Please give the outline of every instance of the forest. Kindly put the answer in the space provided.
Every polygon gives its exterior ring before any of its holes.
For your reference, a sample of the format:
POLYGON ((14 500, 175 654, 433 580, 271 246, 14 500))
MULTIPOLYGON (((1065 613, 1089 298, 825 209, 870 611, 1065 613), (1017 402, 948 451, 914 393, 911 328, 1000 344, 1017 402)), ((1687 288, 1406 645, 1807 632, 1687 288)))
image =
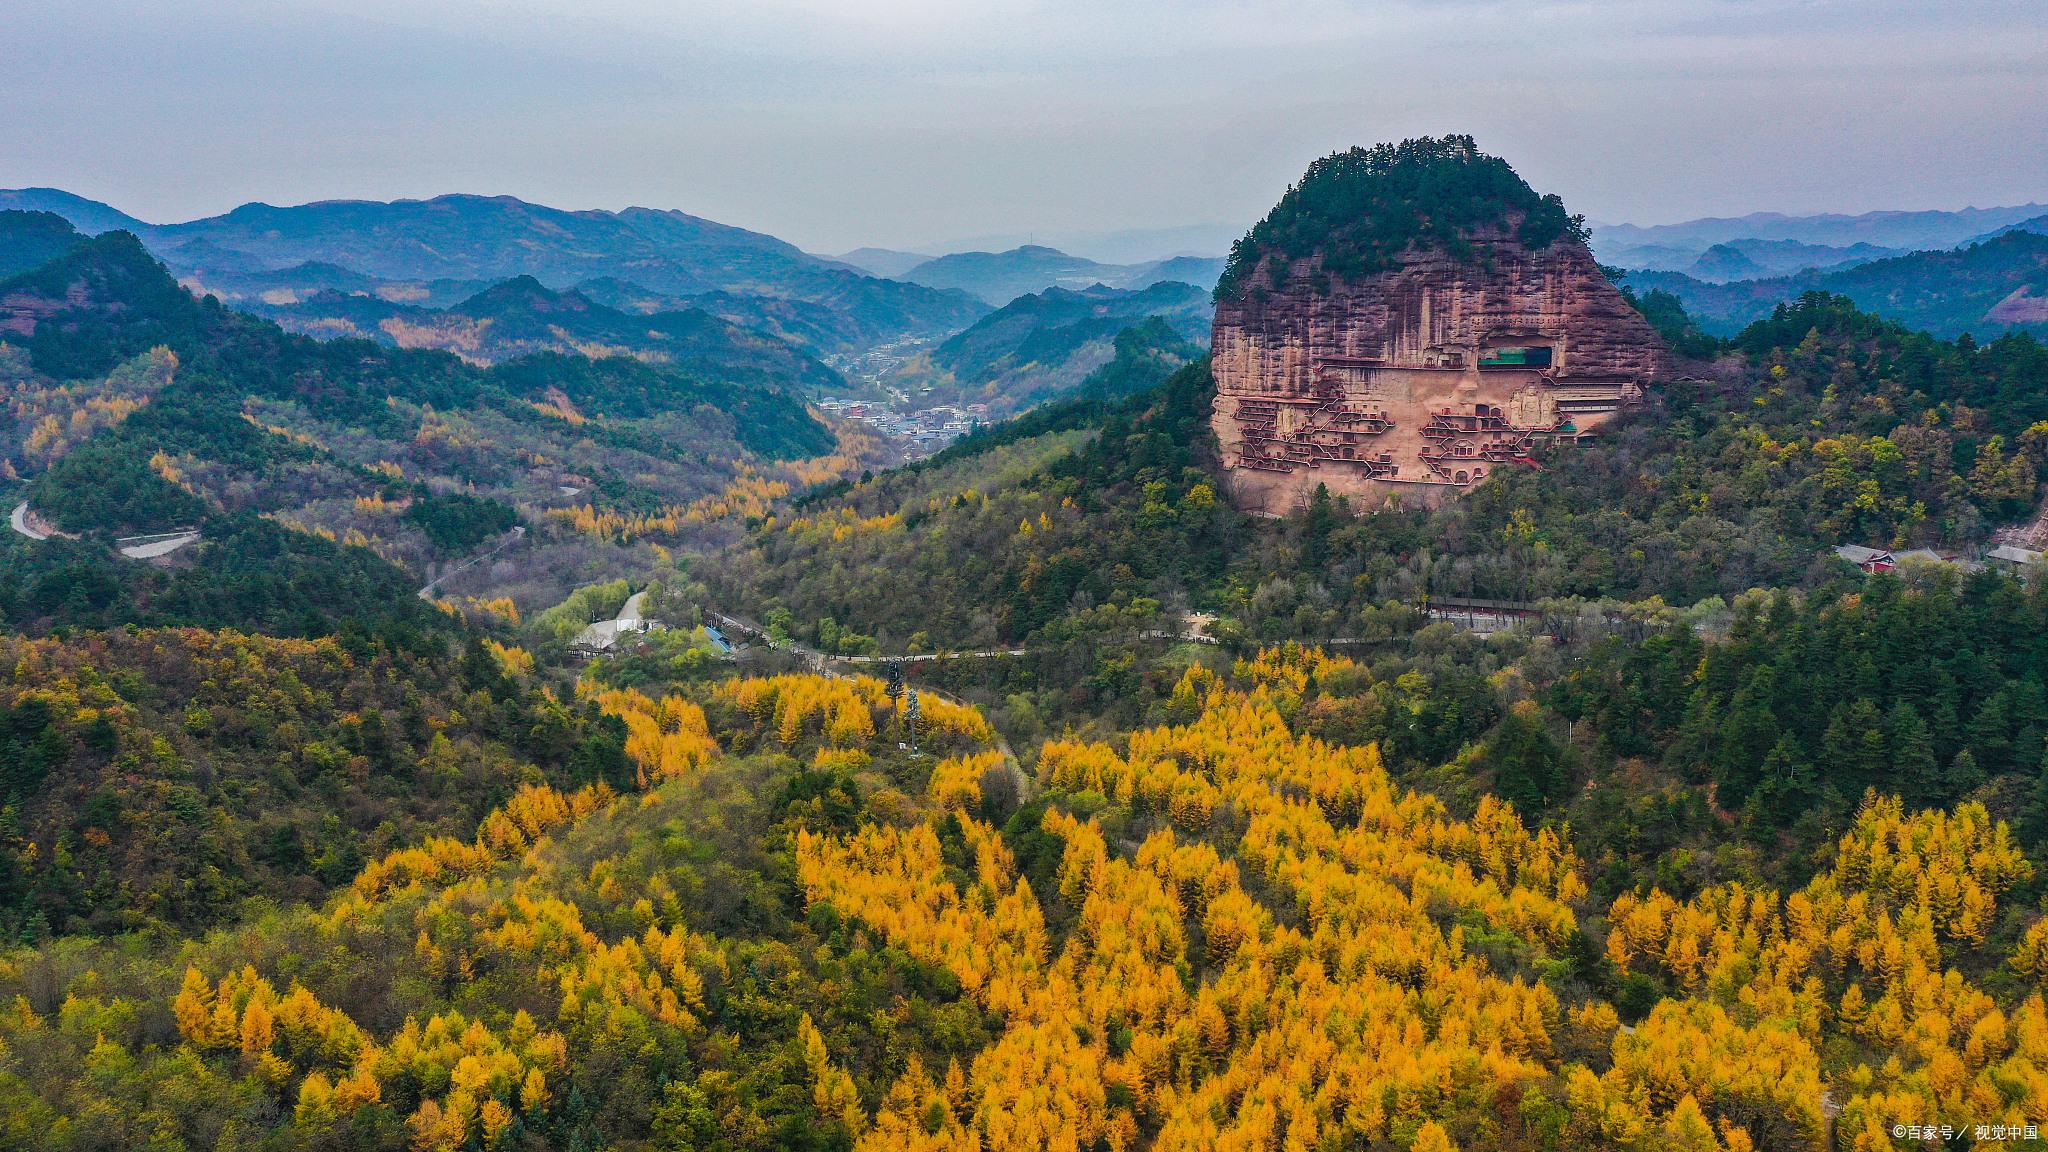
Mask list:
POLYGON ((1212 385, 1205 362, 1192 363, 1154 391, 1117 401, 1083 394, 966 440, 925 466, 826 490, 754 530, 751 548, 714 561, 702 573, 721 600, 763 614, 783 609, 806 636, 821 618, 881 639, 886 650, 1027 641, 1057 620, 1136 601, 1216 612, 1257 641, 1363 636, 1389 603, 1417 604, 1430 595, 1521 601, 1658 599, 1681 606, 1757 588, 1818 584, 1840 573, 1830 551, 1842 543, 1891 548, 1967 546, 2030 514, 2048 453, 2048 349, 2028 335, 1946 342, 1860 312, 1842 298, 1810 295, 1729 341, 1707 374, 1665 387, 1595 444, 1546 456, 1539 467, 1502 472, 1467 498, 1435 512, 1383 510, 1360 516, 1337 500, 1312 499, 1283 522, 1255 521, 1228 508, 1207 417, 1212 385))
POLYGON ((426 585, 517 524, 526 524, 525 563, 507 572, 476 568, 459 591, 545 609, 596 569, 648 566, 761 489, 784 491, 879 462, 879 444, 825 427, 793 396, 745 371, 723 378, 676 365, 542 353, 483 369, 446 353, 398 350, 359 340, 316 341, 187 293, 131 236, 118 232, 72 240, 57 258, 0 284, 10 302, 37 316, 30 331, 0 344, 6 403, 0 418, 0 483, 24 482, 17 496, 58 531, 93 541, 195 526, 203 538, 186 552, 195 562, 162 568, 122 563, 106 547, 28 547, 17 537, 0 546, 13 559, 0 574, 0 610, 17 629, 124 621, 211 626, 238 619, 173 590, 184 584, 329 619, 407 617, 416 611, 390 590, 426 585), (596 529, 610 517, 664 525, 657 542, 596 529), (237 546, 263 540, 276 564, 248 587, 262 558, 237 546), (279 530, 305 537, 279 545, 279 530))
POLYGON ((1541 250, 1567 234, 1583 242, 1588 237, 1583 221, 1569 215, 1557 195, 1539 195, 1502 159, 1481 153, 1472 137, 1455 135, 1354 148, 1316 160, 1269 214, 1235 244, 1215 292, 1217 299, 1264 287, 1254 279, 1262 273, 1274 289, 1285 283, 1293 262, 1315 254, 1321 274, 1351 281, 1388 269, 1410 245, 1438 248, 1462 259, 1470 254, 1472 232, 1502 219, 1512 219, 1515 240, 1528 250, 1541 250))
POLYGON ((2042 1105, 2048 1014, 2036 981, 2048 967, 2033 864, 2012 829, 1976 799, 1925 808, 1871 791, 1817 860, 1778 880, 1733 873, 1676 893, 1648 880, 1610 896, 1590 890, 1574 825, 1538 822, 1491 795, 1457 807, 1396 779, 1374 744, 1324 740, 1320 721, 1383 683, 1352 660, 1290 646, 1187 672, 1147 704, 1148 720, 1116 740, 1048 739, 1023 779, 980 712, 930 697, 914 756, 900 748, 909 714, 879 679, 747 677, 656 695, 584 681, 576 696, 624 733, 612 776, 511 785, 472 836, 437 834, 368 856, 353 879, 311 903, 260 904, 191 937, 69 938, 14 952, 0 969, 0 1087, 7 1142, 18 1147, 1267 1148, 1891 1148, 1894 1117, 1959 1128, 2026 1125, 2042 1105))
MULTIPOLYGON (((1938 340, 1812 293, 1725 340, 1702 332, 1667 293, 1632 297, 1686 365, 1594 444, 1542 456, 1437 511, 1354 508, 1322 491, 1277 520, 1231 509, 1210 430, 1210 366, 1163 321, 1085 333, 1106 359, 1050 401, 911 464, 774 387, 631 358, 540 353, 491 366, 358 340, 314 341, 185 292, 126 235, 67 240, 35 221, 20 250, 55 257, 0 286, 36 316, 0 345, 0 485, 50 531, 0 537, 0 1148, 1047 1152, 1811 1151, 2039 1142, 2048 1081, 2048 589, 2007 572, 1932 562, 1869 576, 1832 556, 1835 545, 1968 547, 2032 513, 2048 459, 2048 352, 2030 338, 1938 340), (180 526, 203 539, 155 563, 121 555, 115 537, 180 526), (1517 601, 1527 615, 1491 631, 1442 610, 1468 596, 1517 601), (660 627, 585 639, 631 606, 660 627)), ((1444 210, 1404 236, 1455 245, 1462 213, 1512 206, 1529 245, 1577 224, 1456 138, 1344 157, 1444 210)), ((1276 223, 1411 209, 1329 201, 1346 181, 1312 171, 1276 223)))

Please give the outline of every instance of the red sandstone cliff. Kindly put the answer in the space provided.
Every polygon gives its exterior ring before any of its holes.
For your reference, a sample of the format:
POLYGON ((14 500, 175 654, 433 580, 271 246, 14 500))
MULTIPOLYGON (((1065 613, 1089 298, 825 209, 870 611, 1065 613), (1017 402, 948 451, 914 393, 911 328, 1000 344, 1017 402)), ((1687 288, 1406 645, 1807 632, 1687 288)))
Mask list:
POLYGON ((1213 421, 1240 507, 1277 514, 1296 506, 1319 483, 1368 507, 1384 502, 1436 503, 1481 480, 1497 467, 1533 466, 1532 452, 1547 442, 1576 443, 1636 397, 1662 367, 1663 345, 1649 325, 1603 276, 1586 246, 1568 232, 1533 250, 1516 237, 1520 216, 1506 213, 1497 222, 1461 233, 1457 256, 1440 245, 1409 243, 1387 268, 1348 280, 1327 274, 1321 251, 1294 259, 1263 251, 1218 301, 1211 344, 1218 392, 1213 421))

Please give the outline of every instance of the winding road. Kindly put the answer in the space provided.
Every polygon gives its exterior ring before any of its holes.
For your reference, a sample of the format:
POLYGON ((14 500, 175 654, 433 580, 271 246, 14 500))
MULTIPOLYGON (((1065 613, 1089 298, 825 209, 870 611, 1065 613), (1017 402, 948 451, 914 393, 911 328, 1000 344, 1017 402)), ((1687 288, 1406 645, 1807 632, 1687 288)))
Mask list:
POLYGON ((31 523, 29 505, 24 500, 12 509, 10 521, 14 531, 33 540, 39 541, 48 539, 50 534, 37 528, 31 523))

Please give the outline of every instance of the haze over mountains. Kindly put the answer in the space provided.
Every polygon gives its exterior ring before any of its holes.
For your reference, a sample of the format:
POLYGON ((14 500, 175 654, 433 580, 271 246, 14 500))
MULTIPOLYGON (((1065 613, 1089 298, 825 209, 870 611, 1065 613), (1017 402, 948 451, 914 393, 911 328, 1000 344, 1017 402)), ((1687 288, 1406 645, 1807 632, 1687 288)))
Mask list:
POLYGON ((1115 288, 1142 289, 1158 283, 1176 281, 1212 289, 1224 263, 1223 259, 1186 256, 1134 265, 1104 264, 1042 246, 1024 246, 1004 252, 962 252, 936 258, 903 271, 898 278, 940 289, 956 289, 974 294, 987 303, 1000 306, 1026 294, 1048 288, 1084 289, 1097 284, 1115 288))
POLYGON ((1920 251, 1877 260, 1774 277, 1715 282, 1679 271, 1630 271, 1625 281, 1638 291, 1664 290, 1676 296, 1704 332, 1726 336, 1769 314, 1778 305, 1815 290, 1847 296, 1860 306, 1918 329, 1951 338, 1966 332, 1985 339, 2013 327, 2042 328, 2048 319, 2048 233, 2015 230, 1957 249, 1920 251))
MULTIPOLYGON (((1174 339, 1206 345, 1207 297, 1225 265, 1220 253, 1110 262, 1035 243, 994 251, 907 252, 871 247, 822 258, 772 236, 670 210, 566 211, 505 196, 448 195, 406 202, 330 201, 287 207, 253 204, 210 218, 159 226, 59 189, 0 190, 0 208, 47 210, 87 233, 130 230, 192 290, 314 336, 359 336, 396 348, 442 348, 484 365, 536 352, 629 356, 814 396, 888 388, 935 403, 987 404, 990 415, 1012 414, 1062 392, 1108 361, 1121 329, 1159 316, 1174 339), (914 350, 856 388, 833 367, 907 339, 914 350)), ((1594 225, 1591 240, 1601 263, 1626 269, 1633 290, 1671 292, 1703 333, 1726 336, 1812 289, 1841 293, 1874 312, 1947 337, 2048 325, 2048 208, 2033 203, 2000 208, 1805 216, 1765 213, 1652 226, 1594 225)), ((1216 240, 1213 227, 1065 238, 1096 253, 1161 254, 1216 240)), ((10 229, 20 253, 0 253, 0 266, 30 268, 65 242, 59 230, 10 229)))
MULTIPOLYGON (((635 208, 619 212, 559 210, 502 196, 446 195, 423 201, 330 201, 290 207, 249 204, 224 215, 172 225, 150 225, 100 204, 47 188, 0 192, 0 208, 42 209, 63 215, 85 232, 132 231, 179 275, 202 268, 217 279, 277 272, 307 264, 339 266, 385 282, 494 281, 525 275, 558 290, 591 278, 614 277, 656 292, 680 295, 727 292, 820 303, 844 313, 862 331, 880 336, 945 334, 969 323, 987 308, 965 294, 877 278, 807 254, 782 240, 677 212, 635 208)), ((289 278, 272 277, 271 291, 295 289, 289 278)))
MULTIPOLYGON (((846 389, 847 381, 823 362, 905 339, 974 350, 909 364, 900 384, 1014 412, 1078 382, 1109 359, 1117 332, 1152 315, 1164 316, 1175 341, 1206 341, 1207 293, 1221 269, 1222 259, 1186 256, 1127 265, 1100 263, 1039 246, 931 257, 869 248, 835 260, 810 255, 779 239, 673 211, 571 212, 504 197, 449 195, 421 201, 329 201, 290 207, 250 204, 220 216, 161 226, 58 189, 0 191, 0 209, 46 211, 90 234, 130 231, 171 268, 185 288, 319 338, 357 337, 404 349, 442 349, 484 365, 538 352, 636 356, 816 396, 846 389), (1001 317, 988 331, 970 331, 986 313, 1028 298, 1033 301, 1001 317)), ((32 243, 33 229, 19 225, 8 233, 30 247, 13 263, 27 269, 61 248, 65 229, 51 230, 47 244, 32 243)))
POLYGON ((2033 203, 2018 206, 1950 211, 1879 211, 1856 215, 1830 214, 1796 216, 1765 211, 1732 218, 1710 217, 1664 225, 1592 224, 1592 246, 1603 262, 1634 267, 1659 267, 1647 261, 1664 258, 1668 251, 1690 252, 1696 256, 1715 245, 1747 240, 1775 240, 1843 248, 1864 244, 1901 251, 1954 247, 2019 222, 2048 213, 2048 205, 2033 203))
POLYGON ((1116 289, 1097 284, 1078 291, 1055 287, 1020 296, 926 353, 913 358, 893 375, 904 388, 929 389, 936 403, 986 404, 992 418, 1013 415, 1078 384, 1116 355, 1119 334, 1140 330, 1143 345, 1186 361, 1207 346, 1213 309, 1208 291, 1169 279, 1138 289, 1116 289))

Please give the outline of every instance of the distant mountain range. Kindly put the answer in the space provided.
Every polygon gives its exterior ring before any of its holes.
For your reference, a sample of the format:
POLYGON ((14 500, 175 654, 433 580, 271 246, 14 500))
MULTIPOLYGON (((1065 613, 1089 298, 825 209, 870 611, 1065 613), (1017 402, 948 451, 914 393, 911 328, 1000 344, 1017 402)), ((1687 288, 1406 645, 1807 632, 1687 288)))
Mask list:
POLYGON ((492 282, 526 275, 555 290, 606 277, 673 297, 718 293, 820 304, 845 315, 841 330, 885 339, 903 335, 940 336, 960 329, 988 310, 969 294, 871 276, 842 264, 810 255, 777 238, 678 212, 631 207, 621 212, 559 210, 504 196, 446 195, 427 200, 320 202, 289 207, 250 203, 221 216, 157 226, 61 190, 36 188, 0 192, 0 208, 52 211, 92 235, 117 229, 132 232, 176 273, 205 288, 278 301, 329 291, 358 291, 407 303, 447 303, 492 282), (337 283, 337 269, 366 278, 347 288, 337 283))
POLYGON ((1250 221, 1235 223, 1209 223, 1109 230, 1063 230, 1005 231, 918 245, 918 250, 941 254, 974 251, 1000 251, 1021 246, 1044 245, 1070 254, 1109 264, 1148 264, 1180 256, 1208 256, 1224 254, 1249 229, 1250 221))
MULTIPOLYGON (((721 493, 741 474, 795 484, 818 469, 852 467, 832 430, 808 413, 803 391, 832 384, 831 371, 783 344, 695 310, 635 318, 516 277, 443 311, 332 291, 275 310, 361 309, 364 339, 309 340, 261 317, 193 297, 127 228, 88 238, 72 232, 52 259, 0 279, 0 371, 10 403, 0 406, 0 474, 57 527, 88 539, 8 554, 0 569, 98 589, 164 619, 326 632, 338 618, 432 620, 412 590, 516 524, 527 525, 518 565, 467 573, 472 591, 485 582, 528 607, 546 607, 586 580, 600 551, 635 546, 609 519, 647 518, 673 543, 693 502, 721 493), (205 539, 180 552, 173 572, 124 564, 106 536, 201 523, 205 539), (556 351, 575 336, 660 343, 655 353, 593 358, 556 351), (472 336, 467 361, 437 350, 472 336), (477 350, 517 357, 485 367, 477 350)), ((49 241, 51 216, 0 210, 0 253, 18 254, 49 241)))
POLYGON ((934 288, 965 291, 999 307, 1028 294, 1051 288, 1082 289, 1098 284, 1113 288, 1142 289, 1156 283, 1177 281, 1211 289, 1225 264, 1223 258, 1181 257, 1135 265, 1105 264, 1043 246, 1026 245, 1003 252, 962 252, 935 258, 899 274, 901 280, 934 288))
MULTIPOLYGON (((1829 214, 1797 216, 1767 212, 1729 218, 1711 217, 1664 225, 1593 224, 1591 245, 1601 262, 1611 265, 1671 271, 1684 269, 1713 246, 1748 241, 1791 241, 1833 249, 1852 249, 1859 244, 1900 252, 1950 248, 1980 239, 2008 226, 2048 213, 2048 206, 2033 204, 1952 211, 1880 211, 1857 215, 1829 214)), ((1816 259, 1814 267, 1840 261, 1816 259)))
MULTIPOLYGON (((1204 255, 1114 263, 1039 244, 937 255, 871 247, 822 258, 774 237, 671 210, 565 211, 504 196, 446 195, 426 200, 322 202, 286 207, 250 203, 218 217, 158 225, 60 189, 0 190, 0 209, 48 213, 11 224, 0 274, 36 266, 67 244, 65 222, 86 234, 130 231, 190 289, 306 333, 362 335, 395 346, 445 348, 484 364, 535 351, 611 352, 750 377, 812 395, 844 384, 823 362, 908 337, 927 341, 933 351, 905 365, 906 383, 1017 406, 1057 390, 1101 362, 1118 327, 1160 313, 1189 338, 1203 335, 1182 321, 1207 307, 1127 297, 1170 283, 1199 295, 1216 284, 1225 260, 1204 255), (1056 314, 1082 298, 1096 314, 1062 319, 1056 314)), ((1654 226, 1596 225, 1593 244, 1604 263, 1628 268, 1637 291, 1671 290, 1708 332, 1730 333, 1809 289, 1842 292, 1866 308, 1943 335, 2046 326, 2040 235, 2048 232, 2048 206, 2029 204, 2001 208, 1806 216, 1765 213, 1654 226)), ((1215 228, 1122 234, 1124 252, 1166 251, 1204 239, 1215 228)))
POLYGON ((987 403, 994 418, 1024 410, 1080 383, 1115 356, 1118 334, 1153 321, 1154 344, 1206 346, 1213 309, 1208 290, 1168 280, 1135 291, 1096 285, 1077 291, 1054 287, 1019 297, 929 352, 904 363, 889 382, 907 390, 930 390, 934 403, 987 403))
POLYGON ((1716 283, 1789 274, 1808 269, 1831 270, 1902 254, 1901 250, 1860 243, 1845 247, 1807 243, 1795 240, 1746 238, 1714 245, 1674 270, 1655 263, 1642 264, 1647 268, 1683 271, 1696 278, 1716 283))
POLYGON ((1975 239, 1974 243, 1989 240, 2016 231, 2020 231, 2048 235, 2048 212, 2028 219, 2004 225, 1975 239))
POLYGON ((1917 252, 1823 272, 1810 270, 1793 275, 1715 283, 1682 272, 1643 270, 1628 272, 1625 282, 1639 293, 1660 289, 1676 295, 1703 331, 1728 336, 1806 292, 1820 290, 1850 297, 1861 308, 1950 339, 1966 331, 1985 339, 2017 326, 2048 331, 2048 235, 2013 229, 1964 248, 1917 252))

